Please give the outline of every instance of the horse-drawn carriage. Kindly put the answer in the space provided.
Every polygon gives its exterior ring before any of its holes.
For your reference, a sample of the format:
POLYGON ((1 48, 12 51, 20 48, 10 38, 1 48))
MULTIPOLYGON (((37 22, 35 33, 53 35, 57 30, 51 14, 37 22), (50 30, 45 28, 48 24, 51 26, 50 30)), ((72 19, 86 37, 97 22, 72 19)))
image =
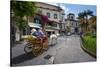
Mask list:
POLYGON ((35 55, 33 56, 37 56, 41 54, 42 52, 43 54, 44 49, 48 49, 48 39, 49 38, 45 37, 41 39, 31 35, 27 35, 23 37, 25 42, 25 45, 24 50, 26 53, 31 52, 35 55))

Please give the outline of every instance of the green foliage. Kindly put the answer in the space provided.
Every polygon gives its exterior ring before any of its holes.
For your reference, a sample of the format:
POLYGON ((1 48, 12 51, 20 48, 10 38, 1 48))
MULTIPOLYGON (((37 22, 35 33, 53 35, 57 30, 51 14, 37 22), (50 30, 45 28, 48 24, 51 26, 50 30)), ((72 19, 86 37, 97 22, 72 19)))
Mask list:
POLYGON ((36 12, 36 10, 35 3, 33 2, 21 1, 11 1, 11 7, 13 11, 14 11, 16 16, 27 16, 31 15, 36 12))
POLYGON ((81 19, 81 24, 80 24, 83 30, 84 29, 86 33, 89 23, 88 20, 88 16, 93 16, 93 11, 89 10, 84 10, 84 11, 79 13, 78 16, 79 19, 81 19))
POLYGON ((94 34, 88 33, 83 34, 86 36, 92 36, 94 34))
POLYGON ((90 51, 96 54, 96 36, 94 35, 88 35, 83 37, 84 41, 84 47, 90 51))
POLYGON ((22 29, 26 27, 27 25, 27 20, 29 19, 24 20, 26 19, 23 19, 24 16, 28 17, 29 16, 35 13, 36 13, 36 9, 35 4, 34 2, 22 1, 13 1, 15 0, 11 1, 11 10, 14 12, 17 23, 17 24, 20 30, 21 29, 22 29))
POLYGON ((20 30, 22 29, 26 29, 25 28, 27 25, 27 21, 20 18, 18 18, 17 21, 16 25, 18 26, 20 30))
POLYGON ((92 25, 92 28, 96 30, 96 25, 92 25))

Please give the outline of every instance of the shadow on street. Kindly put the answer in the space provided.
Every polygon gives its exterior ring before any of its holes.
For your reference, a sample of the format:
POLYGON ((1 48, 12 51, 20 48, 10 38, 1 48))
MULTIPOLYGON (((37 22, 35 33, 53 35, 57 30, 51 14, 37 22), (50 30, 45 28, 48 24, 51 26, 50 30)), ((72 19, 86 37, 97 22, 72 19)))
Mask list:
POLYGON ((18 56, 11 59, 11 65, 18 64, 28 60, 30 60, 36 57, 31 53, 33 52, 31 52, 27 54, 23 54, 18 56))

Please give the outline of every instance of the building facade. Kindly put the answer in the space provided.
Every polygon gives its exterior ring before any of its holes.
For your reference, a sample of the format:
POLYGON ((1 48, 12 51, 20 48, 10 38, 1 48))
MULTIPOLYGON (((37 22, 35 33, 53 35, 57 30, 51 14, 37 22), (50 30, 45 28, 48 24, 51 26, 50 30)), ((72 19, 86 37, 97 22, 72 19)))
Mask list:
POLYGON ((41 27, 41 23, 45 23, 41 17, 42 16, 47 16, 48 17, 48 21, 46 22, 45 29, 46 33, 47 31, 48 37, 51 33, 52 35, 52 32, 58 33, 63 30, 63 26, 62 26, 64 22, 64 10, 62 9, 58 6, 51 5, 46 3, 38 2, 36 2, 37 12, 37 14, 33 16, 29 17, 29 22, 28 23, 31 28, 39 27, 37 28, 41 27))
MULTIPOLYGON (((37 13, 32 15, 33 16, 30 16, 28 17, 28 24, 26 28, 21 31, 19 30, 16 24, 16 21, 11 19, 11 31, 15 31, 13 32, 11 32, 11 38, 13 39, 10 39, 15 41, 13 42, 20 41, 22 36, 25 35, 30 35, 31 34, 31 30, 34 28, 41 28, 42 27, 42 23, 46 23, 43 21, 43 16, 47 17, 48 18, 48 22, 47 20, 45 27, 45 30, 47 33, 49 37, 51 33, 52 35, 52 32, 58 33, 63 30, 63 27, 64 23, 63 25, 64 21, 64 10, 58 6, 51 5, 46 3, 39 2, 35 2, 36 4, 37 9, 37 13), (12 23, 15 22, 14 24, 12 23)), ((27 19, 26 17, 23 17, 23 19, 27 19)), ((11 12, 11 16, 13 14, 15 14, 11 12)), ((10 17, 13 18, 13 16, 10 17)))
POLYGON ((74 32, 79 32, 79 24, 78 20, 75 20, 75 15, 72 13, 70 13, 67 15, 67 19, 65 21, 66 25, 65 23, 66 30, 67 32, 76 33, 74 32))

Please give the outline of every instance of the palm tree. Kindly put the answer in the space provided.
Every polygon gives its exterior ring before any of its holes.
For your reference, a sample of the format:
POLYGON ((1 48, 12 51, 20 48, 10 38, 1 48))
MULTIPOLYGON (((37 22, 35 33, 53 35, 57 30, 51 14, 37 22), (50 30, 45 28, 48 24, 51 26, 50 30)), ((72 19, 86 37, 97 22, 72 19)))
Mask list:
POLYGON ((92 11, 88 9, 87 12, 87 13, 89 16, 93 16, 93 11, 92 11))
POLYGON ((89 10, 84 11, 85 19, 86 30, 86 32, 89 24, 88 19, 89 21, 89 16, 93 16, 93 11, 92 11, 88 9, 89 10))
POLYGON ((91 33, 96 33, 96 16, 92 16, 89 20, 90 24, 90 28, 89 28, 91 31, 91 33))
MULTIPOLYGON (((87 16, 89 16, 93 17, 94 15, 93 16, 93 11, 92 11, 88 9, 87 12, 87 16)), ((89 21, 90 18, 86 17, 88 18, 88 23, 87 21, 88 25, 90 24, 89 21)))
POLYGON ((84 28, 85 24, 84 20, 85 18, 84 19, 84 14, 85 13, 81 12, 78 14, 78 18, 80 22, 80 26, 81 26, 83 32, 84 32, 84 28))
POLYGON ((81 23, 82 29, 86 30, 83 32, 86 32, 88 27, 89 22, 88 21, 88 16, 93 16, 93 11, 89 10, 85 10, 85 11, 79 13, 78 16, 80 20, 81 18, 81 23))
POLYGON ((88 21, 88 15, 86 10, 83 12, 85 20, 84 18, 85 25, 84 23, 85 29, 85 33, 87 31, 88 21))

